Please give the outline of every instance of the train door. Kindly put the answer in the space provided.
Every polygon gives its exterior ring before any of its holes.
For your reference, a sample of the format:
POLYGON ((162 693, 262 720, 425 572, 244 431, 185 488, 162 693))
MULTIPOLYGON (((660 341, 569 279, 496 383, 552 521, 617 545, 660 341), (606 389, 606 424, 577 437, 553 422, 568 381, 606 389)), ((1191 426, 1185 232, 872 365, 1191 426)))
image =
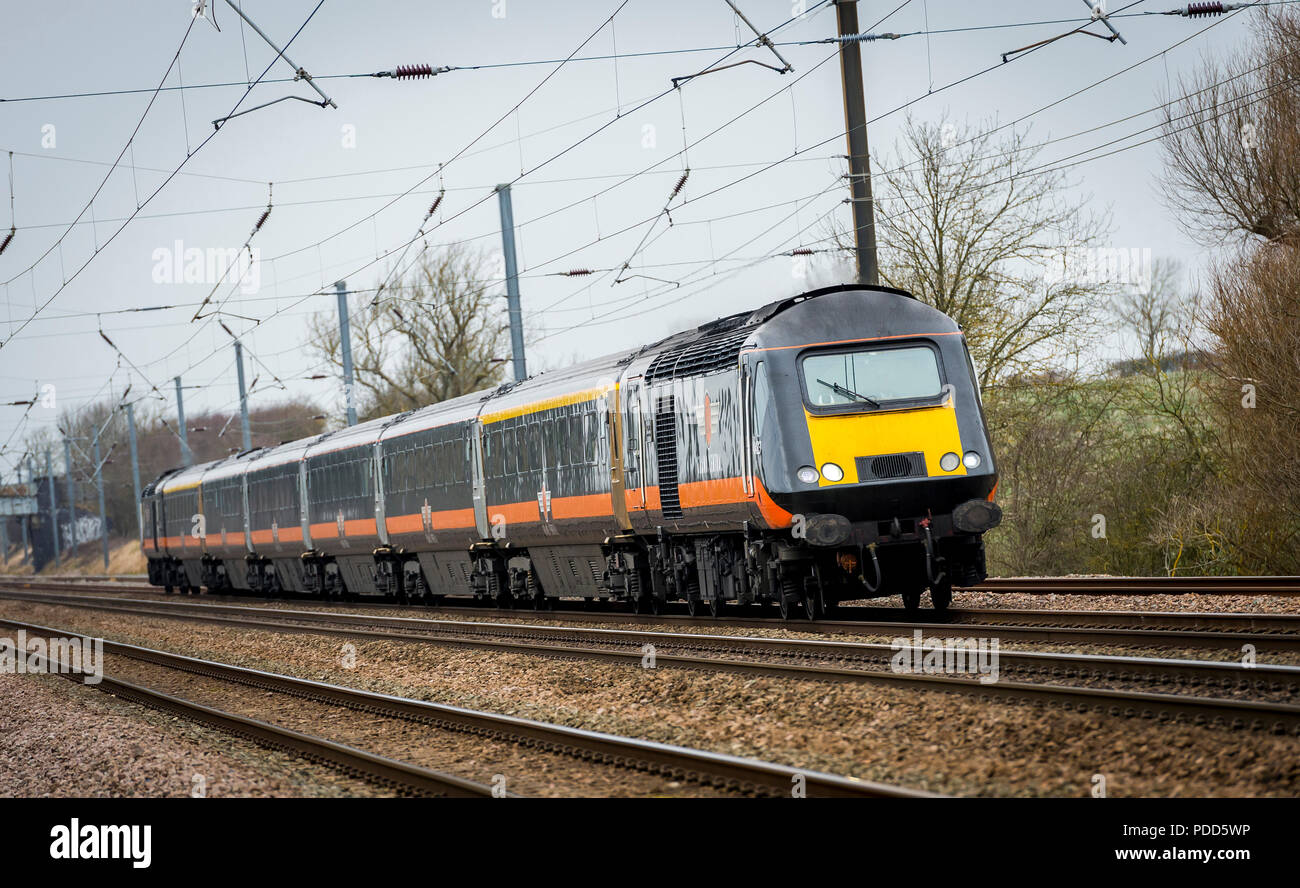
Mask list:
POLYGON ((310 530, 309 495, 305 454, 298 462, 297 482, 299 494, 300 523, 305 550, 311 550, 313 546, 310 530))
POLYGON ((747 498, 755 497, 757 483, 761 483, 761 424, 770 392, 767 379, 765 362, 759 361, 751 368, 748 362, 742 362, 740 370, 740 402, 742 406, 742 485, 747 498))
POLYGON ((385 546, 389 545, 389 539, 386 520, 386 510, 383 462, 383 440, 376 440, 372 446, 372 451, 374 507, 377 533, 380 543, 385 546))
POLYGON ((240 487, 242 522, 243 532, 246 551, 250 553, 254 553, 254 548, 251 535, 251 525, 249 505, 249 496, 247 470, 240 476, 240 487))
POLYGON ((472 499, 476 525, 480 538, 487 539, 492 535, 487 512, 487 501, 483 463, 483 428, 480 422, 474 421, 470 427, 472 485, 472 499))
POLYGON ((647 483, 650 466, 646 450, 646 396, 644 382, 640 379, 626 381, 623 391, 624 467, 626 499, 629 516, 633 528, 648 530, 652 527, 647 515, 647 483))

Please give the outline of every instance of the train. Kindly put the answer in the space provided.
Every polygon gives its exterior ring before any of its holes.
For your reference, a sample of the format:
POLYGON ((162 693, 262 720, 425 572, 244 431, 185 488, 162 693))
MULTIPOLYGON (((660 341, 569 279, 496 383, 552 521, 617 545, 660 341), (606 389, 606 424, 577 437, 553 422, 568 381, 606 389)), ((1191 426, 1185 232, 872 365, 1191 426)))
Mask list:
POLYGON ((622 352, 392 416, 163 473, 141 491, 141 538, 150 584, 175 590, 432 604, 469 598, 489 606, 551 608, 561 599, 659 614, 676 601, 691 615, 725 616, 741 605, 817 620, 842 602, 899 595, 905 608, 949 607, 953 589, 985 579, 984 534, 1000 522, 995 461, 973 361, 958 323, 897 288, 846 284, 800 293, 622 352))

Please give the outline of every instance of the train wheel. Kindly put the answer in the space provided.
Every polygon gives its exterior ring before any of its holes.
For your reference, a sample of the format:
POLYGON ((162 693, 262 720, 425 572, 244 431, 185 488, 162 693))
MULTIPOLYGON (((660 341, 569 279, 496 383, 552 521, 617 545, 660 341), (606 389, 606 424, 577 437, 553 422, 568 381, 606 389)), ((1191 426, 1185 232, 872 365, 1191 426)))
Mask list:
POLYGON ((644 595, 647 610, 652 614, 657 616, 662 614, 665 608, 666 601, 655 594, 644 595))
POLYGON ((776 599, 779 614, 783 620, 789 620, 794 615, 800 599, 798 587, 793 578, 786 575, 778 563, 773 572, 773 585, 777 592, 776 599))
POLYGON ((804 594, 802 600, 804 615, 808 620, 813 621, 820 619, 824 614, 824 607, 820 590, 815 588, 808 588, 804 594))
POLYGON ((950 606, 953 599, 952 586, 950 582, 945 580, 945 581, 935 586, 931 586, 930 591, 931 602, 936 611, 946 611, 950 606))
POLYGON ((686 599, 686 606, 689 617, 698 617, 700 608, 701 600, 697 597, 691 596, 686 599))
POLYGON ((813 621, 820 619, 824 614, 825 610, 823 592, 819 568, 814 567, 812 575, 805 578, 802 599, 804 614, 808 620, 813 621))
POLYGON ((711 617, 715 618, 720 618, 723 616, 725 603, 723 599, 719 598, 712 598, 708 600, 708 607, 711 617))
POLYGON ((904 607, 907 611, 915 611, 919 609, 921 597, 921 589, 913 591, 905 591, 901 594, 904 607))
POLYGON ((549 610, 551 606, 550 601, 542 592, 538 591, 532 596, 532 602, 534 610, 541 611, 549 610))
POLYGON ((170 595, 174 594, 174 589, 173 585, 164 585, 164 594, 170 595))

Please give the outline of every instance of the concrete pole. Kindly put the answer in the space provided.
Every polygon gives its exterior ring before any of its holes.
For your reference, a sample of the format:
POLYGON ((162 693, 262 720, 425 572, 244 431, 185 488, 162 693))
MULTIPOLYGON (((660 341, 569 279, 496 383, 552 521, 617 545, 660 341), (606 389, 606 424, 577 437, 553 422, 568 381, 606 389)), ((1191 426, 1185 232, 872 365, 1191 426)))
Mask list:
POLYGON ((177 410, 177 420, 179 428, 181 455, 183 465, 188 466, 193 465, 193 455, 188 443, 187 430, 184 414, 181 376, 176 376, 175 383, 177 410))
POLYGON ((107 573, 109 565, 110 554, 106 513, 99 434, 97 429, 93 441, 93 455, 98 502, 99 514, 101 521, 101 536, 104 568, 107 573))
POLYGON ((48 446, 45 450, 45 472, 49 493, 49 511, 54 562, 57 569, 61 562, 57 500, 57 488, 52 471, 51 451, 48 446))
MULTIPOLYGON (((844 39, 839 47, 846 124, 856 259, 859 282, 873 287, 879 284, 873 198, 870 168, 860 43, 844 39)), ((843 37, 858 34, 857 0, 838 0, 835 4, 839 35, 843 37)))
POLYGON ((76 531, 76 495, 71 448, 71 442, 70 438, 64 438, 65 462, 65 469, 68 505, 70 517, 70 533, 67 548, 70 553, 77 547, 76 531))
POLYGON ((140 500, 141 488, 136 427, 134 417, 133 404, 129 403, 125 407, 127 415, 129 436, 129 448, 132 471, 133 491, 133 499, 137 516, 138 532, 138 537, 143 540, 143 524, 140 512, 140 500))
MULTIPOLYGON (((20 515, 19 520, 22 536, 23 553, 22 564, 27 565, 30 561, 29 518, 25 515, 20 515)), ((18 480, 20 488, 23 486, 22 475, 22 463, 18 464, 18 480)), ((28 465, 29 482, 30 482, 31 470, 30 459, 28 465)))
POLYGON ((510 186, 504 183, 496 188, 499 198, 502 240, 505 263, 508 310, 511 337, 514 375, 516 381, 521 381, 527 377, 526 361, 516 255, 516 243, 510 186))
POLYGON ((350 337, 350 324, 346 284, 344 280, 335 283, 338 305, 341 352, 343 364, 343 376, 347 421, 348 426, 357 425, 356 402, 354 384, 353 361, 350 337))
POLYGON ((240 401, 242 433, 242 451, 251 450, 251 438, 243 357, 242 344, 239 340, 235 340, 234 344, 236 359, 237 377, 240 401))

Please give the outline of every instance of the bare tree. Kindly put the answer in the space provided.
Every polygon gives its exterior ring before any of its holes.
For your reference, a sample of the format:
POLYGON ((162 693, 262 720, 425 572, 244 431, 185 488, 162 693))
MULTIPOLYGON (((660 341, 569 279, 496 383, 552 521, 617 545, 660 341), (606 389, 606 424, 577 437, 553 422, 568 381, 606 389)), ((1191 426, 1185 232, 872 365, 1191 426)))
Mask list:
MULTIPOLYGON (((458 247, 449 247, 428 255, 402 284, 361 310, 352 320, 351 333, 358 414, 367 417, 386 415, 423 406, 493 386, 501 381, 508 347, 508 327, 489 279, 487 260, 481 255, 458 247)), ((338 368, 343 365, 336 316, 326 311, 310 319, 308 348, 338 368)))
MULTIPOLYGON (((53 474, 66 477, 63 459, 65 439, 69 441, 72 460, 71 470, 78 508, 96 510, 94 439, 99 438, 100 462, 108 521, 114 535, 129 536, 136 532, 137 510, 130 458, 129 429, 121 400, 106 399, 61 411, 56 430, 43 427, 25 439, 26 450, 35 455, 38 474, 43 474, 45 448, 51 450, 53 474)), ((141 484, 147 484, 161 473, 180 464, 179 433, 173 416, 167 416, 155 400, 147 399, 134 403, 141 484)), ((321 433, 320 407, 306 399, 288 400, 250 408, 250 437, 254 447, 273 446, 279 443, 321 433)), ((196 463, 219 459, 238 451, 240 444, 240 418, 237 410, 196 410, 187 415, 188 441, 196 463)), ((56 494, 61 508, 67 508, 65 489, 61 485, 56 494)))
POLYGON ((1069 200, 1061 195, 1068 183, 1062 171, 1033 171, 1038 150, 1021 131, 995 142, 991 133, 950 123, 946 118, 927 123, 909 119, 892 158, 876 158, 877 232, 880 245, 882 282, 906 290, 962 323, 986 389, 993 380, 1039 372, 1047 365, 1052 347, 1063 341, 1083 339, 1092 330, 1098 304, 1109 283, 1087 274, 1066 273, 1065 260, 1076 260, 1105 235, 1107 222, 1084 211, 1083 202, 1069 200))
POLYGON ((1164 194, 1187 230, 1212 244, 1226 237, 1258 237, 1271 241, 1300 236, 1300 82, 1300 17, 1293 13, 1261 11, 1255 20, 1256 40, 1251 46, 1220 61, 1207 56, 1196 73, 1180 81, 1181 98, 1166 105, 1162 136, 1165 163, 1164 194))
POLYGON ((1208 279, 1203 322, 1213 340, 1202 394, 1217 429, 1215 445, 1216 470, 1201 491, 1170 508, 1172 562, 1212 571, 1291 573, 1300 569, 1300 411, 1295 394, 1295 380, 1300 377, 1300 136, 1300 15, 1286 11, 1260 14, 1254 42, 1222 64, 1208 58, 1195 76, 1181 84, 1184 94, 1170 109, 1164 131, 1165 191, 1172 206, 1194 234, 1219 242, 1237 240, 1238 250, 1218 263, 1208 279))
POLYGON ((1152 263, 1151 278, 1148 284, 1124 288, 1115 297, 1112 303, 1112 312, 1137 338, 1143 360, 1159 364, 1168 356, 1171 341, 1180 338, 1188 331, 1189 319, 1188 305, 1180 289, 1183 272, 1181 264, 1176 260, 1159 258, 1152 263))

